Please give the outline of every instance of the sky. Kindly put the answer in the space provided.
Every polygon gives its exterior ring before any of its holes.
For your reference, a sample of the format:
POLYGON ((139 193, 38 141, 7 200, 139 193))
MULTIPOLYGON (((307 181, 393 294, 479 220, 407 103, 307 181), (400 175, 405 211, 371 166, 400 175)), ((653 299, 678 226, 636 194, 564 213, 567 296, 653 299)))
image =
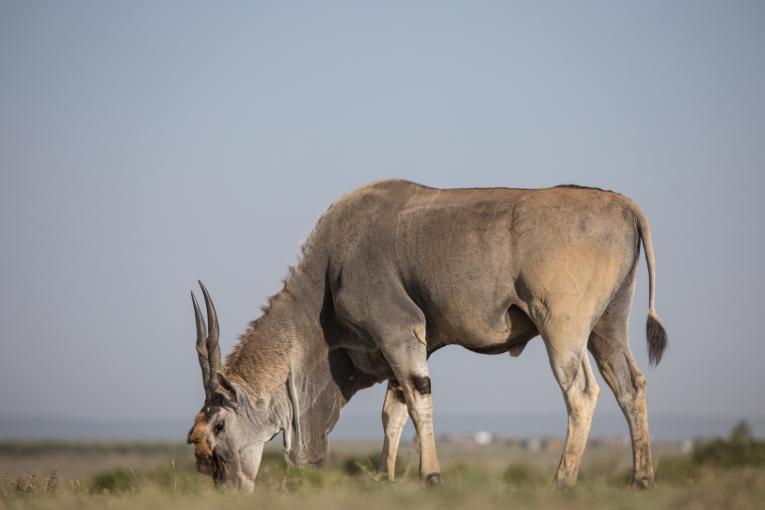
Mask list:
MULTIPOLYGON (((648 368, 644 334, 648 281, 642 260, 631 323, 631 347, 648 380, 649 415, 657 420, 733 417, 761 418, 765 413, 765 343, 762 328, 765 163, 765 4, 757 1, 595 2, 331 2, 0 1, 0 6, 0 416, 30 426, 40 418, 121 422, 161 420, 178 425, 178 437, 183 437, 203 399, 189 291, 200 277, 212 292, 221 319, 221 345, 225 356, 298 258, 299 246, 323 211, 342 194, 370 181, 396 176, 436 187, 590 185, 621 191, 639 203, 652 224, 657 265, 657 309, 669 333, 669 349, 658 368, 648 368)), ((444 348, 431 358, 436 433, 448 417, 481 429, 483 415, 506 434, 528 416, 551 416, 552 430, 565 434, 564 403, 538 338, 519 357, 478 355, 457 347, 444 348)), ((368 436, 375 437, 385 387, 381 385, 355 395, 340 421, 372 423, 368 436)), ((603 380, 594 431, 620 413, 603 380)))

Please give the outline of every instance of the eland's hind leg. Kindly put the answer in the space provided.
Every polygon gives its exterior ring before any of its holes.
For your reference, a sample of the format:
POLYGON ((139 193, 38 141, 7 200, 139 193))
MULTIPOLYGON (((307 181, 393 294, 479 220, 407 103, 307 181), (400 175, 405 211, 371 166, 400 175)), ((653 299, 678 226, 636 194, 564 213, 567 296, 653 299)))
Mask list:
MULTIPOLYGON (((416 334, 413 342, 393 342, 383 350, 403 391, 409 416, 411 417, 417 434, 420 457, 420 479, 430 484, 436 484, 441 482, 440 468, 437 456, 433 426, 433 409, 431 391, 431 384, 426 362, 425 344, 418 341, 416 334)), ((421 335, 424 339, 424 328, 423 326, 421 335)))
POLYGON ((647 416, 646 381, 636 364, 631 352, 628 341, 628 322, 629 302, 625 313, 616 313, 619 309, 613 310, 609 307, 608 313, 604 314, 590 336, 588 346, 593 355, 601 374, 612 390, 628 422, 632 442, 633 456, 633 483, 636 487, 645 488, 652 486, 654 478, 651 456, 650 435, 647 416))
POLYGON ((384 402, 382 414, 382 419, 384 430, 384 441, 379 464, 379 471, 387 476, 388 480, 395 480, 395 473, 396 457, 401 435, 408 418, 406 402, 403 390, 395 379, 389 380, 384 402))
POLYGON ((586 349, 586 334, 576 332, 576 328, 549 328, 543 334, 551 366, 562 391, 567 408, 568 418, 567 435, 563 451, 555 477, 556 484, 563 487, 572 485, 577 478, 590 429, 599 391, 599 387, 592 372, 586 349))

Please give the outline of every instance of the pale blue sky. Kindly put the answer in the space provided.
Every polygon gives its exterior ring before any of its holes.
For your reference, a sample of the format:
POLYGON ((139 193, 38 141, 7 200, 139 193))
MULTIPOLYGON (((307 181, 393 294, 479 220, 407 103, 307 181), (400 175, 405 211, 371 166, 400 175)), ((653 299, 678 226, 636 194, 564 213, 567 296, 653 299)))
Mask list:
MULTIPOLYGON (((658 265, 658 309, 670 334, 670 348, 658 369, 648 369, 645 345, 646 275, 642 270, 633 311, 632 347, 648 378, 651 415, 761 415, 765 406, 765 344, 761 323, 765 278, 762 268, 765 167, 765 4, 761 2, 209 2, 11 1, 0 1, 0 406, 3 416, 41 415, 103 419, 147 417, 188 422, 203 400, 188 292, 201 277, 213 293, 222 321, 222 347, 226 353, 296 259, 299 243, 333 199, 365 182, 397 176, 431 185, 541 187, 564 182, 621 190, 641 204, 652 224, 658 265)), ((562 414, 565 408, 538 340, 520 358, 481 356, 454 347, 435 354, 431 363, 438 431, 438 414, 562 414)), ((347 410, 349 416, 379 416, 383 386, 358 394, 347 410)), ((597 415, 619 413, 604 384, 597 415)))

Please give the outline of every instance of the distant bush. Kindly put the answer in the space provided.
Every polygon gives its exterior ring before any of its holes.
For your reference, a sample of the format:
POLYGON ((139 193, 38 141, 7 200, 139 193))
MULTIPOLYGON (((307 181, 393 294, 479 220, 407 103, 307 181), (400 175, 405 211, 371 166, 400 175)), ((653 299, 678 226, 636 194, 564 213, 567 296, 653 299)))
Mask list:
POLYGON ((696 464, 705 464, 728 468, 741 466, 758 467, 765 467, 765 442, 754 438, 747 423, 743 421, 731 430, 730 439, 720 439, 704 442, 698 442, 694 447, 692 458, 696 464))
POLYGON ((42 440, 38 441, 18 441, 6 440, 0 442, 0 455, 13 456, 29 456, 65 453, 89 455, 120 454, 136 453, 134 454, 187 456, 191 456, 191 449, 183 443, 159 441, 111 442, 65 441, 42 440))
POLYGON ((765 442, 754 439, 718 439, 713 441, 699 444, 694 448, 693 459, 697 464, 708 464, 720 467, 733 467, 742 466, 761 467, 765 466, 765 442))

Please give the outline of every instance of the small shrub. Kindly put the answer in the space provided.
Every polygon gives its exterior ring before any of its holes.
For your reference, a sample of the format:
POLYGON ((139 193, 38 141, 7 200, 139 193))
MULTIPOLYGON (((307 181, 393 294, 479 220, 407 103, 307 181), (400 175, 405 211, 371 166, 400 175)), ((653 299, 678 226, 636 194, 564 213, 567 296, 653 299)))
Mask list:
POLYGON ((350 476, 357 476, 367 472, 375 472, 377 469, 377 465, 379 460, 379 456, 375 454, 371 454, 362 457, 356 456, 351 456, 346 458, 343 462, 341 468, 344 473, 350 476))
POLYGON ((93 477, 91 485, 91 491, 97 493, 105 491, 111 493, 134 491, 138 488, 138 480, 134 473, 126 467, 121 466, 110 470, 99 473, 93 477))
POLYGON ((546 483, 547 478, 537 466, 527 463, 515 463, 509 465, 505 471, 503 477, 505 482, 517 488, 532 487, 537 487, 546 483))
POLYGON ((658 481, 666 481, 674 483, 689 483, 698 478, 699 467, 690 456, 665 456, 658 460, 656 464, 655 476, 658 481))
POLYGON ((60 476, 57 471, 53 471, 50 476, 46 479, 45 484, 45 494, 48 496, 56 496, 59 491, 61 484, 61 480, 60 476))
POLYGON ((487 472, 483 466, 477 464, 469 463, 462 461, 458 461, 452 466, 444 471, 444 479, 464 484, 480 483, 491 478, 491 475, 487 472))
POLYGON ((592 482, 605 483, 608 485, 618 487, 625 487, 631 485, 633 476, 631 468, 624 468, 623 460, 616 456, 603 456, 599 455, 591 457, 582 467, 579 474, 578 480, 586 482, 592 482))
POLYGON ((21 476, 13 480, 12 484, 16 497, 20 497, 20 498, 36 496, 43 492, 40 481, 36 474, 32 474, 27 476, 21 476))
POLYGON ((208 489, 212 487, 212 481, 210 477, 200 475, 193 471, 185 469, 176 469, 174 464, 160 466, 148 471, 139 473, 138 477, 140 481, 141 485, 151 485, 157 488, 165 490, 171 490, 182 493, 197 493, 204 489, 208 489))
POLYGON ((318 489, 324 487, 328 470, 323 470, 313 467, 308 467, 298 468, 287 468, 283 481, 283 486, 288 490, 292 492, 307 490, 318 489))

